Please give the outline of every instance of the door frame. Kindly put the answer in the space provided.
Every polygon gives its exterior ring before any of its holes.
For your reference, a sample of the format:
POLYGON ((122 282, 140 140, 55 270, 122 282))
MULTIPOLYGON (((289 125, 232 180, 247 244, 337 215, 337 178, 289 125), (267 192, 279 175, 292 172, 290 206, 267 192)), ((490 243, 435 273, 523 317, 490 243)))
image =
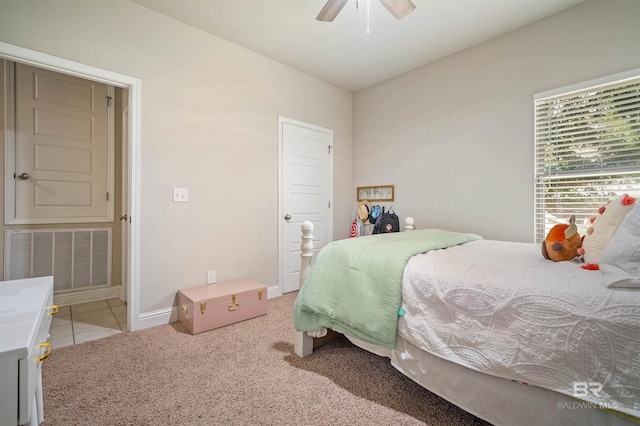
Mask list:
MULTIPOLYGON (((130 242, 129 237, 129 208, 128 204, 129 200, 129 188, 128 184, 129 166, 128 150, 129 144, 129 108, 128 104, 123 107, 121 114, 122 126, 121 131, 122 145, 121 172, 120 174, 123 178, 120 184, 121 194, 121 203, 120 212, 116 212, 116 217, 119 218, 121 244, 121 292, 120 297, 126 302, 128 302, 128 290, 129 286, 128 282, 129 246, 130 242)), ((115 219, 116 223, 119 220, 115 219)))
POLYGON ((129 212, 131 219, 129 233, 128 264, 127 274, 128 278, 127 317, 129 331, 139 330, 139 238, 141 217, 140 212, 140 145, 141 123, 141 80, 137 78, 68 60, 51 55, 5 43, 0 41, 0 58, 22 63, 62 73, 123 88, 128 90, 128 105, 129 109, 128 124, 128 156, 129 160, 127 170, 128 202, 129 212))
MULTIPOLYGON (((283 156, 284 152, 283 141, 283 134, 282 130, 283 124, 291 124, 322 132, 330 132, 331 136, 331 140, 330 144, 333 148, 333 134, 332 130, 308 123, 278 115, 278 120, 278 284, 277 293, 269 293, 269 298, 283 295, 284 274, 283 261, 283 252, 284 236, 283 217, 285 213, 283 209, 283 196, 284 192, 283 183, 283 171, 284 161, 283 156)), ((330 156, 329 172, 331 177, 331 183, 329 187, 328 199, 333 203, 333 156, 330 156)), ((328 235, 333 236, 333 214, 334 208, 330 207, 330 213, 328 235)))

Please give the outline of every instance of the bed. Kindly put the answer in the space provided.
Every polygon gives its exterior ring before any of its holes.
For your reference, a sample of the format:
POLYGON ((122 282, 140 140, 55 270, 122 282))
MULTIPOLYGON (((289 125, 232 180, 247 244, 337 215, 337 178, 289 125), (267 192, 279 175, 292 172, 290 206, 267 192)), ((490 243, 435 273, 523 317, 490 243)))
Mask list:
MULTIPOLYGON (((313 224, 305 222, 302 227, 301 287, 294 308, 297 355, 306 356, 313 352, 314 338, 320 337, 329 329, 343 334, 359 347, 388 358, 394 367, 424 387, 482 419, 497 425, 619 425, 640 424, 640 289, 630 277, 604 271, 585 270, 575 261, 553 262, 543 258, 538 244, 486 240, 477 235, 430 229, 370 236, 332 242, 319 251, 311 266, 313 224)), ((640 234, 640 208, 636 207, 626 219, 626 229, 640 234)), ((628 256, 632 264, 640 262, 640 235, 630 241, 637 248, 628 256)))

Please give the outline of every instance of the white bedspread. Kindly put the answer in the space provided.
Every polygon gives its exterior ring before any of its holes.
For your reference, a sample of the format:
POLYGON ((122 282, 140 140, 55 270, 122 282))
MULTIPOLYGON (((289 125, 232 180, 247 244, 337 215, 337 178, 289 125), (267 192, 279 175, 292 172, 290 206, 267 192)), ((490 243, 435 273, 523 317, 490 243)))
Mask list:
POLYGON ((546 388, 608 408, 640 417, 640 291, 605 288, 606 276, 600 271, 583 270, 576 262, 553 262, 542 258, 539 245, 481 240, 412 257, 406 266, 403 280, 402 307, 406 312, 398 324, 398 334, 426 351, 443 358, 481 372, 546 388))

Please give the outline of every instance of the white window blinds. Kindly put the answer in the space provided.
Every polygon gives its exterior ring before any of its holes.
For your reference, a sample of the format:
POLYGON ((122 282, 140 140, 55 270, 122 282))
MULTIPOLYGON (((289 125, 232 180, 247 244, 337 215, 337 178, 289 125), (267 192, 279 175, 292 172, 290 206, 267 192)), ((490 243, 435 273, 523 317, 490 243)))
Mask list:
POLYGON ((598 209, 616 196, 626 193, 640 199, 640 70, 635 70, 632 76, 582 88, 573 87, 560 93, 536 95, 535 102, 535 235, 537 242, 543 241, 549 231, 556 223, 568 223, 570 217, 575 214, 579 232, 584 235, 592 217, 598 215, 598 209))

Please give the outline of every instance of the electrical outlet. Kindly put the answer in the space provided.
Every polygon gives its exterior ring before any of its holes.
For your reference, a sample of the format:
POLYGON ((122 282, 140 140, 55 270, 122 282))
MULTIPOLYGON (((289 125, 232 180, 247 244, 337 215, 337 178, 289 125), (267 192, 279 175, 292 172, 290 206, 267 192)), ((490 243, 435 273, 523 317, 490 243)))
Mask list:
POLYGON ((208 271, 207 276, 207 283, 210 284, 214 284, 216 281, 216 274, 215 270, 211 271, 208 271))
POLYGON ((188 188, 173 188, 173 202, 180 202, 184 203, 188 202, 188 188))

